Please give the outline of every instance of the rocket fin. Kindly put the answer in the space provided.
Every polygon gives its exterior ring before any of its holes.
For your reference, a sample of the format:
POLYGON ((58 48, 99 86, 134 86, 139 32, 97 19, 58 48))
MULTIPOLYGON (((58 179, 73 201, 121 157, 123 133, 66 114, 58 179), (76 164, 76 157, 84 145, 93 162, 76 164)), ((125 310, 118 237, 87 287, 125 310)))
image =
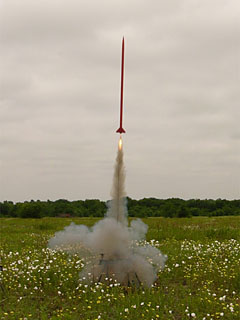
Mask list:
POLYGON ((126 133, 126 131, 121 127, 115 132, 120 133, 126 133))

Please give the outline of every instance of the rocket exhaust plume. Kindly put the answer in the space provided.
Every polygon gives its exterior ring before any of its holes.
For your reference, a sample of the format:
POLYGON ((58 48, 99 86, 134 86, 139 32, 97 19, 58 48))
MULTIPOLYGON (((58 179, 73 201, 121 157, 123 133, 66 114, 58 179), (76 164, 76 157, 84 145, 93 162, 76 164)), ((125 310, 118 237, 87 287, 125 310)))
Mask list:
POLYGON ((149 288, 156 279, 158 271, 164 268, 166 257, 155 247, 144 241, 148 228, 140 219, 134 220, 128 225, 125 185, 125 172, 123 158, 123 149, 120 137, 114 171, 112 191, 112 197, 105 218, 96 223, 93 227, 89 228, 84 225, 77 225, 72 223, 62 231, 57 232, 54 237, 49 240, 48 247, 57 250, 62 250, 71 254, 77 254, 84 259, 86 264, 83 270, 80 274, 80 278, 86 281, 103 282, 109 278, 115 279, 120 283, 127 286, 131 285, 138 286, 141 284, 149 288))
MULTIPOLYGON (((125 184, 125 170, 123 158, 123 148, 121 134, 118 145, 117 155, 114 169, 113 182, 111 193, 111 200, 105 218, 96 223, 93 227, 89 228, 84 225, 77 225, 72 223, 63 230, 55 233, 54 237, 49 240, 48 244, 49 248, 57 250, 62 250, 70 254, 78 254, 80 258, 85 259, 85 266, 80 274, 80 278, 87 281, 102 282, 106 279, 111 278, 117 280, 120 284, 128 286, 132 285, 137 286, 141 284, 150 287, 156 279, 158 271, 164 268, 164 264, 167 257, 161 253, 158 249, 145 241, 145 236, 149 227, 139 219, 133 220, 128 227, 127 206, 125 184)), ((122 70, 121 93, 120 127, 118 131, 120 134, 126 132, 122 127, 122 112, 124 56, 124 41, 123 39, 122 50, 122 70)))
POLYGON ((107 213, 107 216, 115 219, 125 225, 127 225, 127 214, 126 201, 125 196, 126 198, 125 185, 125 171, 123 159, 123 155, 122 140, 121 136, 120 136, 116 161, 114 171, 113 184, 111 194, 112 197, 111 204, 107 213))

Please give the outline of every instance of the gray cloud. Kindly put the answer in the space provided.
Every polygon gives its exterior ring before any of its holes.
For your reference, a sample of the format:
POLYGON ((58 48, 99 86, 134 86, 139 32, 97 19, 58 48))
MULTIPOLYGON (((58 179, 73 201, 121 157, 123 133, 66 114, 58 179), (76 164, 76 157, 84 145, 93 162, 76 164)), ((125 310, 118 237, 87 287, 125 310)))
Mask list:
POLYGON ((124 139, 127 173, 127 188, 129 196, 139 198, 146 196, 167 197, 177 196, 187 198, 194 197, 239 198, 239 169, 240 151, 239 106, 240 6, 238 0, 138 1, 51 1, 10 0, 1 2, 0 24, 1 75, 0 116, 1 200, 52 199, 61 198, 109 198, 112 172, 118 137, 114 133, 118 126, 120 53, 121 37, 125 34, 126 46, 125 116, 124 121, 127 132, 124 139))

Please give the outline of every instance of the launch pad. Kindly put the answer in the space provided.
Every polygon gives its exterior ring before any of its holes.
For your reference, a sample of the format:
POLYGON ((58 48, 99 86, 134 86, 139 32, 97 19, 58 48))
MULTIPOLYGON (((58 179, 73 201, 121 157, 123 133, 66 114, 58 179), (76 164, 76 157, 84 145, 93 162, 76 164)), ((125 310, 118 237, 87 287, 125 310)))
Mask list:
POLYGON ((110 284, 112 282, 116 282, 123 286, 128 287, 140 287, 142 284, 136 272, 131 267, 131 263, 129 259, 109 258, 105 258, 103 253, 97 265, 93 266, 92 274, 94 282, 110 284))

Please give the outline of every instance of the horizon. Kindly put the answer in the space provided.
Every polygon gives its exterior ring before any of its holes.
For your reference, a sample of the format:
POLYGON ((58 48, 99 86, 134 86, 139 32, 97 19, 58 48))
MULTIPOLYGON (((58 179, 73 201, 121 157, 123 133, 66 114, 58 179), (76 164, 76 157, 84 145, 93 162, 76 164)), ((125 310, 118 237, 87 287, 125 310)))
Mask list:
MULTIPOLYGON (((61 198, 57 199, 53 199, 55 200, 49 199, 44 199, 46 200, 38 199, 34 199, 18 201, 8 200, 0 200, 1 203, 5 202, 13 202, 14 204, 18 203, 31 202, 31 201, 38 202, 36 201, 45 202, 49 201, 51 202, 55 202, 59 200, 65 200, 69 202, 81 201, 94 200, 98 200, 102 202, 106 202, 111 201, 111 198, 107 199, 107 200, 95 198, 77 199, 70 200, 65 198, 61 198)), ((240 198, 229 199, 227 198, 219 198, 215 199, 211 198, 191 198, 187 199, 176 197, 162 198, 150 197, 138 198, 140 199, 133 198, 129 196, 126 196, 126 198, 130 198, 132 200, 141 201, 139 200, 148 199, 166 200, 173 199, 177 199, 185 201, 196 200, 204 201, 207 200, 211 200, 215 201, 217 200, 236 201, 234 200, 239 201, 240 199, 240 198)))

